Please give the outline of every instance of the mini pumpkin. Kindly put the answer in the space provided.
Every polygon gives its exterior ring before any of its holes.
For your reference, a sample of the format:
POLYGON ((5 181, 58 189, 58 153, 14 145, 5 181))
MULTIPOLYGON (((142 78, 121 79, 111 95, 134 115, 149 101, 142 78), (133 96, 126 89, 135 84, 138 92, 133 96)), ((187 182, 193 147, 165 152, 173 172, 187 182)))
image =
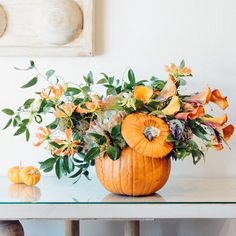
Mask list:
POLYGON ((41 177, 41 175, 39 169, 36 168, 32 166, 27 167, 23 168, 20 172, 20 177, 21 179, 25 184, 29 186, 33 186, 37 184, 39 181, 41 177))
POLYGON ((22 169, 22 167, 20 166, 15 166, 11 168, 8 171, 8 178, 12 183, 19 184, 23 183, 20 177, 20 172, 22 169))
POLYGON ((171 166, 171 162, 169 158, 153 158, 145 156, 139 153, 130 147, 127 147, 122 150, 121 155, 119 159, 115 161, 112 160, 106 155, 97 159, 95 164, 97 177, 103 186, 109 191, 113 193, 118 194, 134 196, 140 196, 149 195, 155 192, 165 185, 168 179, 170 172, 171 166))
POLYGON ((166 141, 167 138, 170 133, 168 125, 161 119, 154 116, 141 113, 134 113, 127 116, 122 123, 122 127, 121 129, 122 135, 129 146, 134 149, 138 152, 146 156, 157 158, 163 158, 172 150, 173 146, 172 144, 166 141))

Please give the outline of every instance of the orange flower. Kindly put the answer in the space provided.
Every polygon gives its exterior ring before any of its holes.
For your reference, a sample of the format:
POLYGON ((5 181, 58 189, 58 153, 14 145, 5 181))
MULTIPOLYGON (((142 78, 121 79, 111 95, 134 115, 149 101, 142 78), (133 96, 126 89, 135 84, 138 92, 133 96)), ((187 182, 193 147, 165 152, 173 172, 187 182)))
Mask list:
POLYGON ((222 126, 223 125, 227 122, 228 118, 226 114, 222 115, 224 116, 216 117, 203 117, 200 119, 204 122, 203 123, 209 126, 216 127, 222 126))
POLYGON ((78 146, 80 142, 77 140, 73 140, 72 134, 72 130, 69 128, 70 129, 66 129, 65 132, 66 139, 64 140, 60 139, 56 139, 54 140, 57 144, 61 145, 61 147, 55 150, 54 153, 54 154, 59 155, 68 156, 72 156, 78 152, 78 146))
POLYGON ((223 149, 224 147, 222 141, 222 139, 218 140, 216 136, 214 134, 211 139, 211 144, 214 149, 219 151, 223 149))
POLYGON ((57 100, 63 95, 64 91, 64 89, 62 85, 58 84, 55 86, 49 86, 47 90, 43 89, 40 95, 43 98, 47 100, 57 100), (52 96, 49 95, 52 94, 52 96))
POLYGON ((178 77, 179 76, 187 76, 191 75, 192 72, 190 68, 186 67, 181 68, 176 66, 176 65, 172 63, 170 66, 167 66, 166 64, 165 69, 168 73, 173 74, 173 75, 178 77))
POLYGON ((37 147, 39 146, 50 137, 51 133, 52 133, 50 129, 45 127, 40 127, 39 126, 38 131, 36 134, 36 136, 38 139, 38 141, 33 145, 37 147))
POLYGON ((62 104, 60 108, 57 105, 56 108, 56 112, 54 113, 55 117, 60 118, 66 118, 71 116, 75 109, 76 108, 74 104, 70 103, 72 104, 68 104, 64 103, 65 104, 62 104))
POLYGON ((229 141, 234 132, 234 126, 230 124, 231 125, 227 125, 223 127, 221 127, 217 129, 218 131, 226 141, 229 141))
POLYGON ((210 101, 216 104, 223 110, 225 110, 228 106, 227 97, 223 97, 218 89, 214 89, 216 90, 213 90, 211 96, 210 101))
POLYGON ((161 101, 166 101, 167 99, 176 95, 177 91, 175 83, 171 78, 169 78, 166 84, 160 93, 159 97, 157 98, 161 101))
POLYGON ((209 87, 204 91, 202 92, 192 96, 187 99, 186 101, 190 103, 201 104, 203 105, 208 104, 211 98, 212 94, 211 90, 209 87))
POLYGON ((188 103, 184 105, 184 107, 186 111, 187 112, 182 112, 177 114, 175 117, 178 119, 186 120, 188 119, 193 120, 199 117, 201 117, 205 115, 205 110, 203 106, 201 105, 200 105, 195 108, 190 104, 189 105, 188 103))
POLYGON ((134 91, 134 95, 135 99, 143 101, 143 103, 147 103, 149 101, 153 94, 153 89, 145 86, 140 86, 142 85, 135 87, 134 91))
POLYGON ((77 105, 76 112, 83 114, 94 112, 99 106, 100 100, 98 96, 97 95, 93 95, 92 98, 92 102, 87 102, 84 104, 86 108, 83 108, 79 105, 78 107, 77 105))
POLYGON ((173 96, 170 102, 167 107, 166 107, 161 111, 166 115, 172 116, 175 115, 178 111, 179 113, 180 107, 180 101, 178 97, 179 96, 173 96))

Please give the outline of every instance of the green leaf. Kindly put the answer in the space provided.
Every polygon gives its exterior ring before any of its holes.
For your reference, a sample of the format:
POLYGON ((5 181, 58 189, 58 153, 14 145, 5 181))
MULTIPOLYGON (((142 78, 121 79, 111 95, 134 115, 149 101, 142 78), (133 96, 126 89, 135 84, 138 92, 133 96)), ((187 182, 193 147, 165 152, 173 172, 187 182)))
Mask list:
POLYGON ((97 84, 105 84, 107 81, 108 80, 104 78, 99 80, 98 79, 97 84))
POLYGON ((180 69, 183 69, 185 66, 185 61, 183 59, 180 64, 180 69))
POLYGON ((102 135, 95 133, 89 133, 89 136, 91 136, 95 138, 95 142, 100 145, 102 145, 106 143, 107 141, 106 137, 102 135))
POLYGON ((15 132, 14 136, 16 136, 20 135, 26 131, 26 126, 22 126, 15 132))
POLYGON ((42 116, 38 115, 35 115, 34 118, 35 120, 38 124, 42 123, 42 116))
POLYGON ((39 78, 35 77, 27 83, 20 88, 28 88, 34 86, 36 83, 37 85, 38 79, 39 78))
POLYGON ((36 99, 31 98, 29 99, 27 99, 23 105, 25 109, 28 109, 35 100, 36 99))
POLYGON ((67 95, 71 96, 79 94, 81 91, 79 88, 68 87, 65 93, 65 95, 67 95))
POLYGON ((14 115, 14 111, 12 109, 6 108, 7 109, 3 109, 2 112, 10 116, 14 115))
POLYGON ((64 165, 64 161, 63 158, 59 158, 56 162, 55 169, 56 177, 57 175, 58 179, 62 179, 61 178, 64 174, 64 167, 63 169, 64 165))
POLYGON ((18 115, 16 115, 13 121, 13 125, 14 127, 18 126, 21 122, 21 117, 18 115))
POLYGON ((114 81, 114 77, 109 77, 108 79, 108 83, 112 85, 114 81))
POLYGON ((30 138, 30 133, 28 128, 27 128, 25 133, 26 137, 26 141, 28 142, 30 138))
POLYGON ((117 125, 113 127, 111 131, 111 135, 115 138, 121 134, 121 128, 120 124, 117 124, 117 125))
POLYGON ((91 149, 90 149, 86 155, 84 159, 85 162, 88 162, 92 160, 100 154, 100 148, 99 147, 95 147, 91 149))
POLYGON ((93 77, 93 73, 90 71, 87 76, 88 77, 84 76, 84 78, 83 76, 84 80, 88 86, 89 86, 94 83, 93 77))
POLYGON ((34 61, 31 60, 30 62, 30 66, 26 68, 22 69, 20 68, 14 67, 14 69, 22 71, 32 70, 31 69, 35 68, 35 64, 34 61))
POLYGON ((131 85, 134 86, 135 86, 135 77, 134 73, 132 69, 129 69, 128 74, 128 78, 129 80, 131 85))
POLYGON ((73 173, 74 168, 75 168, 72 158, 68 156, 69 157, 64 157, 64 168, 67 172, 69 175, 72 171, 73 173))
POLYGON ((42 162, 39 162, 40 166, 40 169, 44 171, 46 168, 46 170, 50 169, 52 170, 57 159, 53 157, 50 158, 42 162))
POLYGON ((8 128, 11 124, 13 119, 12 118, 10 119, 9 120, 3 129, 4 130, 8 128))
POLYGON ((115 160, 119 159, 121 151, 118 147, 114 146, 112 146, 110 145, 107 150, 107 153, 109 157, 113 160, 115 160))
POLYGON ((48 70, 46 73, 47 78, 49 78, 54 75, 55 71, 56 70, 48 70))
POLYGON ((71 176, 70 177, 70 178, 74 178, 80 176, 82 173, 83 169, 79 169, 76 173, 71 176))

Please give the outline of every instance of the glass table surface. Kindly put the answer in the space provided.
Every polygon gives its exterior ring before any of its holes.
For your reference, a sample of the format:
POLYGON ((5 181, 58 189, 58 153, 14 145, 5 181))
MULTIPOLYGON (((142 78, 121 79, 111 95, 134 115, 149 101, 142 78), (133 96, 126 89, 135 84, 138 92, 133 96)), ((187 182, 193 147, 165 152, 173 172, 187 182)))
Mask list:
POLYGON ((229 178, 219 179, 215 178, 211 179, 207 178, 177 178, 172 175, 166 185, 159 191, 151 196, 141 197, 131 197, 112 194, 103 188, 94 175, 91 181, 83 178, 75 184, 72 184, 74 180, 66 179, 59 180, 55 177, 43 177, 37 186, 31 187, 20 184, 11 184, 6 177, 0 177, 0 204, 186 204, 212 204, 236 204, 236 178, 229 178))

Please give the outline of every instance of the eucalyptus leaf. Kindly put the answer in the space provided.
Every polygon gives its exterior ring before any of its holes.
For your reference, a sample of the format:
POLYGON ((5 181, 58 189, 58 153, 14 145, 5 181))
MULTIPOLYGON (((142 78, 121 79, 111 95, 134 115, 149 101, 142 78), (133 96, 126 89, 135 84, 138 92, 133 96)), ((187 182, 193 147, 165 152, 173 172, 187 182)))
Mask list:
POLYGON ((36 83, 37 85, 38 79, 39 78, 35 77, 27 83, 20 88, 28 88, 34 86, 36 83))

